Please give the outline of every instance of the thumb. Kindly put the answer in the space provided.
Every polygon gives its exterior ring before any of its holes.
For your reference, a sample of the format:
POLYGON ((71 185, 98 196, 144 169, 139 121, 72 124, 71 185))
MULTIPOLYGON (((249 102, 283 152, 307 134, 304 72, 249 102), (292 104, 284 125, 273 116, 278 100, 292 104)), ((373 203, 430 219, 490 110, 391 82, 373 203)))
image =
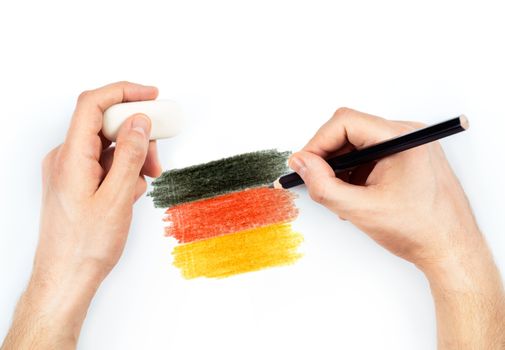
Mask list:
POLYGON ((331 210, 336 212, 340 215, 349 210, 359 209, 361 207, 369 200, 369 195, 366 187, 357 186, 347 183, 336 177, 334 171, 324 159, 313 153, 305 151, 300 151, 292 155, 289 160, 289 165, 294 171, 298 173, 305 183, 311 198, 315 201, 327 207, 331 210))
MULTIPOLYGON (((118 133, 112 164, 111 168, 103 182, 101 188, 109 194, 105 197, 112 197, 119 201, 134 201, 138 194, 138 183, 140 179, 140 173, 146 158, 148 150, 151 126, 151 122, 149 118, 142 114, 137 114, 132 116, 123 123, 118 133)), ((145 180, 144 182, 144 191, 145 189, 145 180)))

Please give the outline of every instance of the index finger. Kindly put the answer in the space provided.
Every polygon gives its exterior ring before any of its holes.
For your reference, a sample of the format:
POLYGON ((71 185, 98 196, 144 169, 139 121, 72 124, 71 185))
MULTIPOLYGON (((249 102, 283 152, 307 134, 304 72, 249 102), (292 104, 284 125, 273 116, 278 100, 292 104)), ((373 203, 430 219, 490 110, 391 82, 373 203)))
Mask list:
POLYGON ((98 160, 101 152, 100 141, 98 134, 102 127, 103 117, 103 112, 109 107, 115 104, 123 102, 149 100, 155 99, 158 95, 158 91, 156 87, 148 86, 127 82, 117 82, 94 90, 82 92, 79 97, 66 138, 65 145, 76 152, 85 152, 89 149, 89 154, 98 160))
POLYGON ((387 139, 396 136, 398 132, 396 124, 380 117, 364 113, 348 108, 339 108, 334 114, 331 119, 324 124, 316 133, 303 149, 305 151, 311 152, 325 158, 332 154, 349 143, 358 149, 362 148, 387 139))

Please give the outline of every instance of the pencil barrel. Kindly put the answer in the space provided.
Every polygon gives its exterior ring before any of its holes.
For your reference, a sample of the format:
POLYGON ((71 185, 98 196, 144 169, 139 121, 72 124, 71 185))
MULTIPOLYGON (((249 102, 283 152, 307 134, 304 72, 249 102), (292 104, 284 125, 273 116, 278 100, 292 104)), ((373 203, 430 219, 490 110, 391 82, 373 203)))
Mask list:
MULTIPOLYGON (((429 143, 465 130, 468 128, 468 122, 465 116, 460 116, 455 118, 396 137, 368 147, 363 149, 354 151, 341 155, 326 160, 335 173, 346 171, 354 168, 380 159, 415 147, 429 143)), ((279 178, 278 181, 283 188, 287 189, 304 183, 300 176, 296 173, 290 173, 279 178)))

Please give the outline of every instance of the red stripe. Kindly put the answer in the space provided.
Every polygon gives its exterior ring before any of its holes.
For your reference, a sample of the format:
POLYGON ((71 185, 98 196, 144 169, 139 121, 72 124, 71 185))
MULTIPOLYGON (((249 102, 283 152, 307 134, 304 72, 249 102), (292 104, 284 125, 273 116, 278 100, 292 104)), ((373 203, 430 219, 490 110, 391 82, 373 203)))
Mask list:
POLYGON ((264 188, 255 188, 207 199, 170 207, 166 212, 167 216, 163 220, 172 223, 164 229, 167 235, 175 237, 178 241, 183 243, 195 241, 262 226, 291 221, 298 215, 298 211, 294 205, 295 196, 292 192, 280 189, 264 188))

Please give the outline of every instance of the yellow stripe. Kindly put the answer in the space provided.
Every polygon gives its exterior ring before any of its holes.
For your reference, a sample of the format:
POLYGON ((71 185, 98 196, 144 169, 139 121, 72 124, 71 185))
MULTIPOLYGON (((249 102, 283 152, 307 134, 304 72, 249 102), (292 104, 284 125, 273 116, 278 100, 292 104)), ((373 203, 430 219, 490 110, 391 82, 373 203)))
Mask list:
POLYGON ((208 277, 221 278, 241 273, 258 270, 269 267, 291 264, 302 256, 296 251, 303 239, 302 235, 292 231, 290 223, 281 223, 242 231, 222 236, 181 245, 175 247, 172 253, 174 257, 174 266, 180 268, 183 276, 188 279, 199 277, 208 277))

